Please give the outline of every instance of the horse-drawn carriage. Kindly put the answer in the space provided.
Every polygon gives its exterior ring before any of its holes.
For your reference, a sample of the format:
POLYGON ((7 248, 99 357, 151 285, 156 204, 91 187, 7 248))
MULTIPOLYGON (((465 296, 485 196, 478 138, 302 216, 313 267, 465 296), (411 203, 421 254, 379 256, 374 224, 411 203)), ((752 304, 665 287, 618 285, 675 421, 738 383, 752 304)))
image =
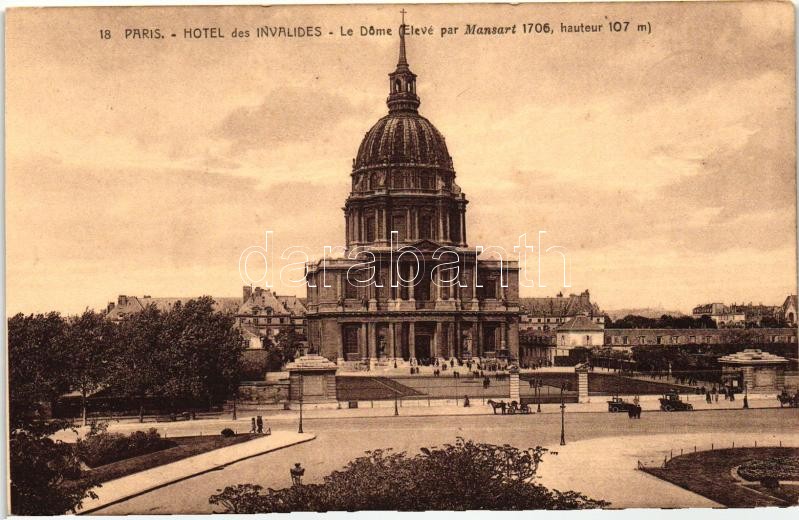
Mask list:
POLYGON ((787 405, 789 407, 795 408, 799 408, 799 389, 792 397, 787 390, 783 390, 777 397, 780 403, 781 408, 787 405))
POLYGON ((489 399, 486 403, 491 406, 495 415, 499 409, 502 415, 525 414, 531 414, 532 411, 527 403, 523 403, 521 404, 514 400, 509 403, 505 403, 504 401, 496 401, 489 399))

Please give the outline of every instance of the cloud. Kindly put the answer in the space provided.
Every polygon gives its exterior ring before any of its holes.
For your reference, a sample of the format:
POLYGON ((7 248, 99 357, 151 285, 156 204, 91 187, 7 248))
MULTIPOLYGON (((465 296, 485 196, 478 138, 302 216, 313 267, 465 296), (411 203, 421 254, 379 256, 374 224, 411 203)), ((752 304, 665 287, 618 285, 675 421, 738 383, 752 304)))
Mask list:
POLYGON ((238 107, 225 117, 212 132, 212 136, 229 141, 233 153, 272 148, 295 142, 317 141, 335 133, 340 124, 356 112, 355 106, 348 98, 327 90, 317 90, 288 86, 280 86, 271 91, 259 105, 238 107))

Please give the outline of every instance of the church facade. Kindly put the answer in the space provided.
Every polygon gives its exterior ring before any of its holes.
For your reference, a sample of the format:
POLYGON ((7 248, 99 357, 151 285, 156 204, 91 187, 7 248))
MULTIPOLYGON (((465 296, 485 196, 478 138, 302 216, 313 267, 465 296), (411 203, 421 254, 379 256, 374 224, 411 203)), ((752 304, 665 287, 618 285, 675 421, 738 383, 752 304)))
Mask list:
POLYGON ((399 59, 395 71, 389 74, 388 112, 366 134, 352 163, 351 191, 344 205, 346 230, 344 254, 334 258, 326 258, 307 266, 307 320, 309 348, 341 366, 360 368, 436 362, 436 360, 490 358, 515 362, 519 353, 519 324, 518 263, 487 251, 480 255, 467 242, 466 196, 455 182, 456 173, 443 136, 418 110, 420 100, 416 91, 416 76, 410 69, 406 58, 404 24, 400 28, 399 59))

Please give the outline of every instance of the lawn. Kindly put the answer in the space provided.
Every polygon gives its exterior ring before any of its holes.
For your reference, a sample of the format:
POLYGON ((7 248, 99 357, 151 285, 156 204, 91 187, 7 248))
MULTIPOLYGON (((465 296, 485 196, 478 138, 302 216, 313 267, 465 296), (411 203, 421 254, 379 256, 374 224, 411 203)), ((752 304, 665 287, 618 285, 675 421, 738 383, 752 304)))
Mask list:
POLYGON ((230 437, 223 437, 222 435, 208 436, 173 437, 168 440, 178 445, 166 449, 122 460, 94 468, 84 472, 83 478, 92 478, 100 482, 105 482, 149 469, 213 450, 238 444, 259 437, 254 434, 241 434, 230 437))
POLYGON ((675 390, 681 393, 694 390, 690 387, 675 385, 668 383, 644 380, 611 374, 588 373, 588 389, 590 395, 657 395, 662 394, 670 390, 675 390))
POLYGON ((757 507, 785 507, 798 504, 799 496, 799 486, 791 484, 783 484, 776 488, 768 488, 757 483, 742 482, 733 477, 733 468, 743 465, 751 466, 754 461, 762 461, 760 467, 768 466, 767 460, 793 458, 799 456, 799 448, 772 448, 743 448, 712 450, 688 454, 676 457, 668 461, 664 468, 644 468, 645 471, 662 479, 701 495, 728 507, 742 508, 757 507))

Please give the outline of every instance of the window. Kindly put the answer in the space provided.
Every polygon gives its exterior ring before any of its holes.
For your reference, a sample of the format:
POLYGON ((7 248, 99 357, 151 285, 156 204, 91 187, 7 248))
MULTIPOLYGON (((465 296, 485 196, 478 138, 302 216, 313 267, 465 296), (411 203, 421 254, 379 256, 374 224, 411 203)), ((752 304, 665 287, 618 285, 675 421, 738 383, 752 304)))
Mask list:
POLYGON ((585 335, 586 345, 591 345, 592 343, 592 337, 589 335, 585 335))
POLYGON ((672 340, 671 343, 674 344, 678 344, 679 342, 679 337, 677 336, 672 336, 671 339, 672 340))
POLYGON ((693 343, 692 344, 696 343, 696 336, 690 336, 689 339, 689 343, 693 343))
POLYGON ((348 299, 355 299, 358 297, 358 293, 357 286, 353 282, 349 280, 345 273, 342 274, 343 279, 344 289, 344 297, 348 299))
POLYGON ((392 227, 391 231, 397 231, 397 239, 401 241, 405 239, 406 233, 405 229, 406 219, 405 215, 394 215, 392 218, 392 227))
POLYGON ((427 215, 422 215, 419 220, 419 231, 421 239, 432 239, 432 220, 431 216, 427 215))
POLYGON ((368 217, 366 221, 367 226, 366 233, 366 238, 367 242, 371 242, 375 241, 376 235, 376 222, 374 217, 368 217))
POLYGON ((638 336, 638 343, 642 345, 647 343, 646 342, 645 336, 638 336))
POLYGON ((656 342, 657 344, 661 344, 663 343, 662 339, 663 340, 662 336, 657 336, 656 338, 656 342))
POLYGON ((629 337, 627 336, 623 336, 622 340, 624 345, 630 344, 629 343, 629 337))

